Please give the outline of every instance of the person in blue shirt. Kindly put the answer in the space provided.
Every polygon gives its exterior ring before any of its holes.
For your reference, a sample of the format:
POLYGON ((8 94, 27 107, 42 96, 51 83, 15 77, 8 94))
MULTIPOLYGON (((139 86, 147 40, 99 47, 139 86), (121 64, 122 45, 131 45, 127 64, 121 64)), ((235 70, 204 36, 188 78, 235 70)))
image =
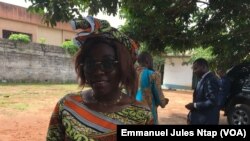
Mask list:
POLYGON ((154 120, 154 124, 158 124, 158 116, 157 109, 159 105, 162 109, 163 108, 167 105, 169 100, 166 98, 165 98, 161 88, 161 78, 160 73, 154 70, 153 67, 153 60, 151 55, 147 52, 143 52, 139 54, 137 60, 139 65, 136 69, 138 77, 138 89, 136 95, 136 100, 141 102, 146 105, 150 107, 153 114, 154 120))

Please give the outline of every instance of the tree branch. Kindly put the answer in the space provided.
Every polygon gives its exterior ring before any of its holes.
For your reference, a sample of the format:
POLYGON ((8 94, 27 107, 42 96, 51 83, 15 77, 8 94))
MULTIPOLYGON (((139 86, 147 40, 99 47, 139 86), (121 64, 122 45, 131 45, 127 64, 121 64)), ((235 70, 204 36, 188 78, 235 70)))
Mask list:
POLYGON ((208 5, 210 4, 204 1, 197 1, 197 3, 202 3, 208 5))

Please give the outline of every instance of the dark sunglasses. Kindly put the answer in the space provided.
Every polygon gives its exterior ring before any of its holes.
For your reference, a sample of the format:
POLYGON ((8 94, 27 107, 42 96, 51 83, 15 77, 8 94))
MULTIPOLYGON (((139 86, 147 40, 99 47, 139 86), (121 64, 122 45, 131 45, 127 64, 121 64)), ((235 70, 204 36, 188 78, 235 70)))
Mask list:
POLYGON ((84 71, 88 73, 95 71, 97 68, 98 65, 100 70, 107 73, 113 71, 115 69, 116 65, 118 62, 117 60, 111 59, 105 59, 101 61, 97 61, 91 60, 93 61, 86 61, 83 65, 82 63, 84 71))

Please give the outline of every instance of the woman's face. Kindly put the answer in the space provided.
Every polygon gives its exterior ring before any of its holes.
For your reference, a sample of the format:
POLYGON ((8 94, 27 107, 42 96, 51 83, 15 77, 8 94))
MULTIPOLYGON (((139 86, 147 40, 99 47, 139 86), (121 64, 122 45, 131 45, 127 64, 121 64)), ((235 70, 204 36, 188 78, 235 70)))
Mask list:
POLYGON ((101 95, 105 96, 117 91, 119 88, 120 75, 118 67, 118 61, 115 56, 115 52, 113 48, 107 44, 103 43, 98 43, 100 44, 94 44, 96 45, 90 47, 90 52, 84 63, 84 74, 86 78, 86 79, 94 91, 94 93, 100 96, 101 95))

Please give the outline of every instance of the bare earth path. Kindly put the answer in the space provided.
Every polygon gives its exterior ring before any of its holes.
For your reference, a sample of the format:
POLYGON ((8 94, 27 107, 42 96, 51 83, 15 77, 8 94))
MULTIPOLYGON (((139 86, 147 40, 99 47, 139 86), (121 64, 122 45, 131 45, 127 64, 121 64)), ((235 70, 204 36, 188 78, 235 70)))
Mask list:
MULTIPOLYGON (((44 141, 45 139, 48 124, 52 110, 58 99, 63 96, 63 94, 70 92, 74 89, 75 91, 76 86, 67 87, 59 85, 54 87, 46 86, 39 88, 39 92, 36 92, 36 90, 25 86, 21 93, 20 90, 17 90, 18 96, 15 92, 15 86, 12 90, 12 94, 3 93, 7 90, 4 87, 0 86, 0 141, 44 141), (56 89, 64 90, 65 93, 59 94, 60 91, 56 89), (43 90, 42 94, 39 93, 43 90), (7 106, 5 105, 10 104, 7 106)), ((180 91, 164 91, 165 96, 170 99, 169 104, 163 109, 159 107, 159 118, 160 124, 164 124, 179 125, 186 124, 186 116, 188 111, 184 107, 185 104, 191 101, 192 92, 180 91)), ((227 124, 225 119, 222 115, 221 118, 220 124, 227 124)))

